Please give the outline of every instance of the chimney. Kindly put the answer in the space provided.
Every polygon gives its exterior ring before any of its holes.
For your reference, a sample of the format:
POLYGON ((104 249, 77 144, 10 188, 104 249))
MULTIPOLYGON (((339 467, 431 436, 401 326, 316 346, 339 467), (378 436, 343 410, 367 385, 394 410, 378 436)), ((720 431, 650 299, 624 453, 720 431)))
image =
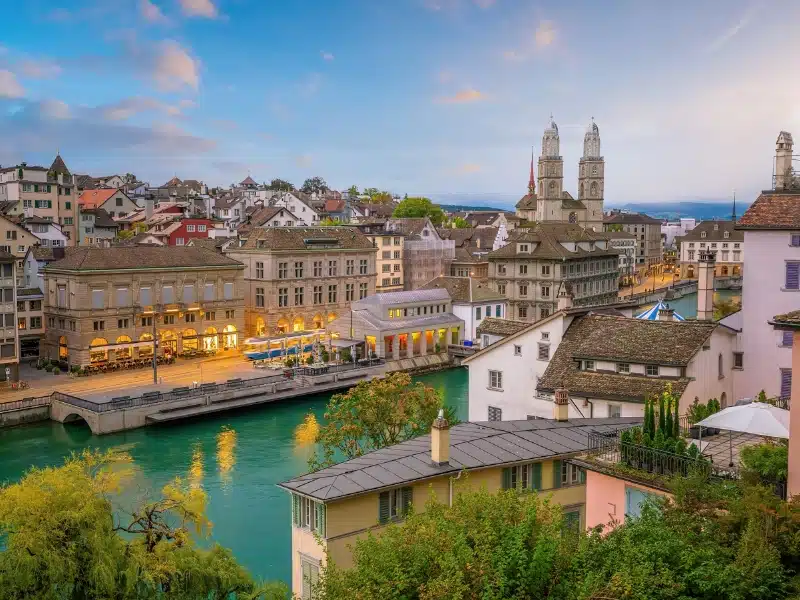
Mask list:
POLYGON ((704 249, 699 253, 698 296, 697 320, 705 321, 709 321, 713 320, 713 301, 714 287, 715 265, 715 253, 704 249))
POLYGON ((568 421, 569 405, 569 398, 568 391, 564 388, 555 389, 554 412, 553 417, 555 421, 568 421))
POLYGON ((449 464, 449 448, 450 444, 449 423, 444 417, 443 409, 440 409, 437 418, 434 420, 431 431, 431 458, 433 463, 438 466, 449 464))
POLYGON ((674 321, 674 310, 664 303, 659 309, 657 313, 657 321, 674 321))
POLYGON ((780 190, 790 188, 792 184, 792 161, 793 143, 792 134, 781 130, 776 142, 775 171, 775 189, 780 190))
POLYGON ((155 199, 145 199, 145 222, 149 221, 153 217, 155 199))
POLYGON ((564 283, 561 288, 558 296, 557 305, 557 311, 567 310, 573 307, 573 295, 571 291, 571 284, 567 283, 564 283))

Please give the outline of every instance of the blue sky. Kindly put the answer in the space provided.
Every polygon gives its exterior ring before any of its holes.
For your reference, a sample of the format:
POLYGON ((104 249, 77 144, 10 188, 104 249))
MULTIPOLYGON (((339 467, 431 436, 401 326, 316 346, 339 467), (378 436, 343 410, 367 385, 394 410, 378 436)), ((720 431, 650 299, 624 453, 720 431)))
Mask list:
POLYGON ((599 125, 607 168, 607 203, 730 197, 732 189, 745 201, 770 184, 775 137, 781 128, 800 136, 800 80, 795 73, 800 40, 795 31, 800 5, 794 0, 752 1, 728 0, 653 2, 646 0, 532 2, 525 0, 32 0, 15 5, 13 22, 0 42, 0 164, 49 162, 58 148, 73 172, 99 174, 130 171, 157 186, 174 175, 226 186, 250 174, 260 182, 279 176, 299 184, 307 177, 320 174, 335 188, 374 186, 396 192, 458 199, 469 193, 477 201, 506 201, 525 193, 532 144, 537 149, 551 111, 561 131, 567 190, 574 190, 583 133, 592 116, 599 125))

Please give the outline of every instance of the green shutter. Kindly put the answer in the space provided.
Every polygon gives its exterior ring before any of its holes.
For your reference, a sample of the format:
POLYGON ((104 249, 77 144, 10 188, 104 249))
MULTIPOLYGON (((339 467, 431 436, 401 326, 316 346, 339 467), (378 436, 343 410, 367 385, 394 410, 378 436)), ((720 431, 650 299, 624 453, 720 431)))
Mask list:
POLYGON ((511 488, 511 468, 504 468, 502 471, 502 489, 507 490, 511 488))
POLYGON ((531 489, 538 491, 542 489, 542 464, 539 462, 532 464, 532 478, 531 489))
POLYGON ((584 484, 586 483, 586 473, 585 469, 579 468, 579 483, 584 484))
POLYGON ((562 461, 558 460, 554 460, 552 463, 553 467, 553 488, 560 488, 562 481, 562 461))
POLYGON ((297 494, 291 494, 292 502, 292 521, 294 525, 298 527, 301 526, 301 509, 300 505, 301 499, 297 494))
POLYGON ((390 509, 389 492, 382 492, 379 497, 379 523, 385 523, 389 521, 390 515, 390 509))
POLYGON ((326 508, 324 504, 320 503, 315 503, 316 515, 317 519, 317 530, 319 534, 322 538, 326 538, 326 508))
POLYGON ((406 487, 402 489, 402 515, 405 516, 409 511, 411 507, 413 499, 413 489, 410 487, 406 487))

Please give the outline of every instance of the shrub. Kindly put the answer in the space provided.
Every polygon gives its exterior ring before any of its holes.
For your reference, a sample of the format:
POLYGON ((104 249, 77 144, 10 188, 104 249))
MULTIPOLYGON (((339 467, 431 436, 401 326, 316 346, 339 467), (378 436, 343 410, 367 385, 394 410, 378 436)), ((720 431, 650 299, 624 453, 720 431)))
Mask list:
POLYGON ((53 367, 48 362, 46 365, 45 363, 44 370, 48 373, 52 371, 53 367))
POLYGON ((745 468, 757 474, 762 478, 772 480, 786 480, 788 473, 788 446, 784 443, 765 442, 757 445, 744 446, 740 453, 741 461, 745 468))
POLYGON ((311 365, 314 363, 314 359, 313 355, 309 355, 306 359, 305 361, 307 365, 311 365))
POLYGON ((61 372, 61 370, 57 367, 53 367, 51 371, 53 375, 59 375, 61 372))
POLYGON ((435 345, 435 351, 437 354, 441 352, 441 347, 439 343, 437 342, 435 345))
POLYGON ((327 349, 323 348, 322 347, 321 354, 321 358, 323 362, 328 362, 330 359, 330 354, 327 349))
POLYGON ((349 348, 345 348, 341 351, 340 356, 342 361, 345 362, 352 362, 353 360, 351 352, 349 348))
POLYGON ((285 366, 289 368, 294 367, 296 363, 296 359, 293 357, 288 357, 285 361, 285 366))

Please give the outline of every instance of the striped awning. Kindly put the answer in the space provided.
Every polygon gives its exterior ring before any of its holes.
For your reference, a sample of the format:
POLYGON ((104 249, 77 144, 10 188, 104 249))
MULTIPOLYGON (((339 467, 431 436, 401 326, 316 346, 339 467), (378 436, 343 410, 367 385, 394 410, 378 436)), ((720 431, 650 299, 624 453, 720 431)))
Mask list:
MULTIPOLYGON (((664 308, 668 308, 670 307, 662 302, 664 301, 659 301, 658 303, 649 309, 642 313, 636 316, 636 318, 646 320, 657 320, 658 313, 660 309, 664 308)), ((673 313, 673 318, 678 321, 686 321, 683 317, 676 312, 673 313)))

